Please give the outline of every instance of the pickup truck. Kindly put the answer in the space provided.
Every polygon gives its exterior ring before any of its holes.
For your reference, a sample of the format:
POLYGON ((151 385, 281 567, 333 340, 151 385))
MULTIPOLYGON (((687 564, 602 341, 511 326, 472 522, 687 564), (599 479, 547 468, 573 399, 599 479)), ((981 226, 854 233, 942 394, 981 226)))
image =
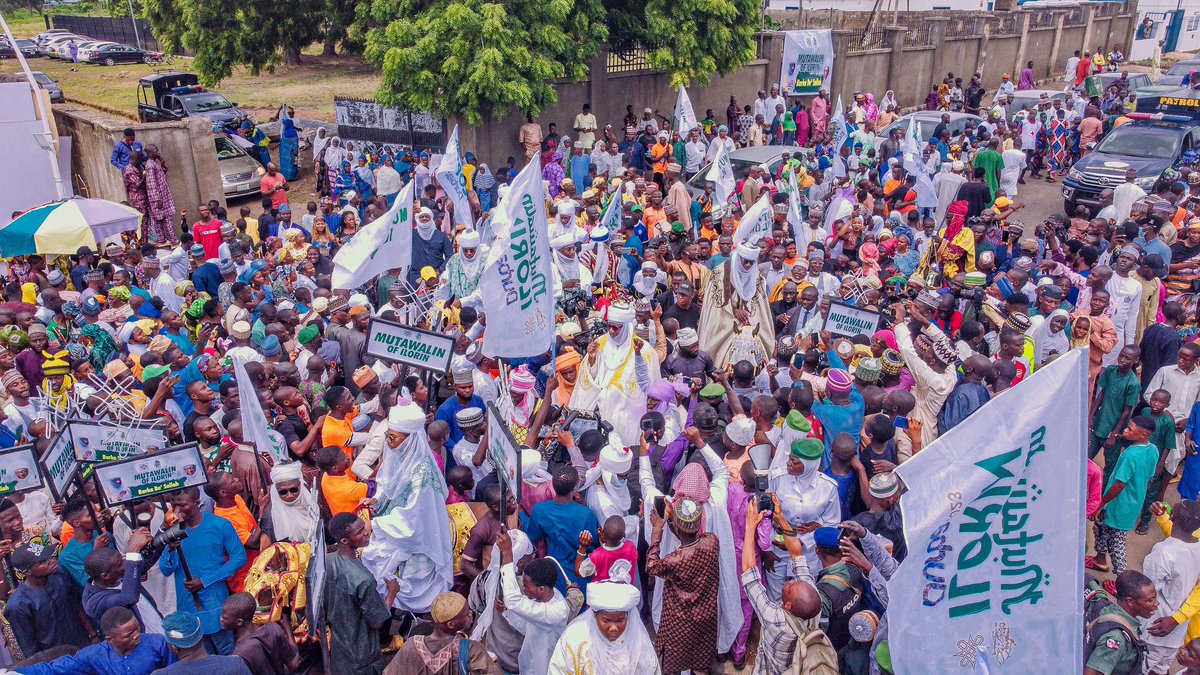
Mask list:
POLYGON ((1150 193, 1164 171, 1183 162, 1186 155, 1200 150, 1200 90, 1182 89, 1159 96, 1156 106, 1142 112, 1142 98, 1139 102, 1139 112, 1127 114, 1132 120, 1111 131, 1100 140, 1092 151, 1074 164, 1063 181, 1062 192, 1066 214, 1073 214, 1078 205, 1085 205, 1094 212, 1098 210, 1098 196, 1101 191, 1124 183, 1126 170, 1133 169, 1137 172, 1136 183, 1150 193))
POLYGON ((197 76, 191 73, 173 72, 162 72, 139 79, 138 102, 138 115, 141 122, 171 121, 194 116, 206 117, 212 120, 215 128, 222 127, 234 130, 247 116, 221 94, 201 87, 197 76))

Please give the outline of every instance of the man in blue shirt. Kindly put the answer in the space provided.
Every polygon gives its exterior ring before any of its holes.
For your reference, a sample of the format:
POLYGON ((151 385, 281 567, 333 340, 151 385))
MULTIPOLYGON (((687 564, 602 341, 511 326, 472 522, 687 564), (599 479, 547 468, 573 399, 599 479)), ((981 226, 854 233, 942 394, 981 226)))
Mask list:
POLYGON ((229 592, 226 582, 248 562, 245 549, 231 523, 226 519, 200 511, 199 489, 193 486, 172 494, 170 500, 172 508, 188 536, 180 542, 171 546, 159 561, 160 570, 166 577, 174 577, 178 606, 194 612, 203 626, 204 645, 209 654, 232 654, 234 642, 231 632, 220 628, 221 607, 229 592), (186 558, 191 576, 186 579, 180 557, 186 558))
POLYGON ((474 393, 474 385, 471 370, 465 368, 453 371, 452 375, 454 384, 455 396, 447 400, 440 405, 435 415, 435 419, 443 421, 449 426, 450 432, 446 447, 453 448, 464 435, 456 419, 456 414, 461 410, 472 407, 482 410, 486 410, 485 404, 482 398, 474 393))
POLYGON ((71 655, 61 657, 50 662, 21 667, 19 672, 29 675, 76 675, 84 673, 146 675, 175 663, 177 659, 162 635, 143 633, 137 618, 129 608, 119 606, 108 609, 100 619, 101 630, 106 637, 104 642, 84 648, 71 655))
POLYGON ((147 158, 140 141, 135 140, 135 131, 131 128, 126 128, 123 133, 123 139, 115 144, 110 159, 110 163, 122 172, 129 163, 131 155, 136 154, 140 156, 143 161, 147 158))
POLYGON ((563 466, 554 473, 552 480, 555 497, 551 500, 538 503, 533 507, 525 530, 532 544, 545 539, 547 554, 557 560, 566 574, 566 578, 558 578, 557 588, 565 594, 568 583, 576 584, 586 591, 587 578, 578 577, 575 573, 576 552, 580 548, 579 535, 582 531, 597 532, 598 522, 592 510, 572 499, 580 476, 574 466, 563 466))
POLYGON ((18 547, 11 555, 9 562, 16 571, 25 575, 24 579, 11 594, 4 609, 4 617, 23 653, 28 656, 53 647, 64 645, 83 647, 89 645, 89 638, 97 634, 89 622, 85 627, 80 607, 79 590, 65 570, 59 567, 53 542, 37 538, 18 547))

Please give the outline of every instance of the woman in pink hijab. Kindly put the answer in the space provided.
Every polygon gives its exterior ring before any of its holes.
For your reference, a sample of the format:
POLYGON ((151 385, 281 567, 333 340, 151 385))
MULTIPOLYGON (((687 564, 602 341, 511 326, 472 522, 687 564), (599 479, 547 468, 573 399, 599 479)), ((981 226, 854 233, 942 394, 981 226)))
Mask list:
POLYGON ((865 96, 864 115, 866 120, 874 123, 878 117, 879 109, 875 102, 873 94, 867 92, 865 96))
POLYGON ((809 142, 811 131, 811 124, 809 114, 803 103, 799 103, 795 117, 796 131, 796 145, 800 147, 807 147, 809 142))

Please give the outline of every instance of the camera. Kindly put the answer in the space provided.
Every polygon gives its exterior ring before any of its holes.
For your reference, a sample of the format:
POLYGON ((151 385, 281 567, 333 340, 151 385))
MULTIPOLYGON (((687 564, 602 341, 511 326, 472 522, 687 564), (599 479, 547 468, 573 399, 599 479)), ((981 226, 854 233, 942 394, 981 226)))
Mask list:
MULTIPOLYGON (((147 564, 154 564, 169 546, 182 542, 188 535, 181 522, 171 526, 164 526, 158 533, 154 535, 151 541, 142 551, 142 555, 147 564)), ((139 517, 139 526, 143 518, 139 517)))
MULTIPOLYGON (((756 500, 756 505, 759 512, 762 513, 774 510, 773 495, 765 491, 767 481, 765 476, 761 480, 762 486, 756 486, 759 490, 756 500)), ((761 481, 756 476, 756 484, 761 481)))

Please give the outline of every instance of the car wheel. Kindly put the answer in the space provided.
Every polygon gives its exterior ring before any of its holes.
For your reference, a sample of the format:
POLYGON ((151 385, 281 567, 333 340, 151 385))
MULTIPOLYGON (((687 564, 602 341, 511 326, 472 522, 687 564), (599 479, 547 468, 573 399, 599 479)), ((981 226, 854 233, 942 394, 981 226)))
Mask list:
POLYGON ((111 66, 115 65, 115 60, 111 57, 106 57, 103 63, 107 66, 111 66))

